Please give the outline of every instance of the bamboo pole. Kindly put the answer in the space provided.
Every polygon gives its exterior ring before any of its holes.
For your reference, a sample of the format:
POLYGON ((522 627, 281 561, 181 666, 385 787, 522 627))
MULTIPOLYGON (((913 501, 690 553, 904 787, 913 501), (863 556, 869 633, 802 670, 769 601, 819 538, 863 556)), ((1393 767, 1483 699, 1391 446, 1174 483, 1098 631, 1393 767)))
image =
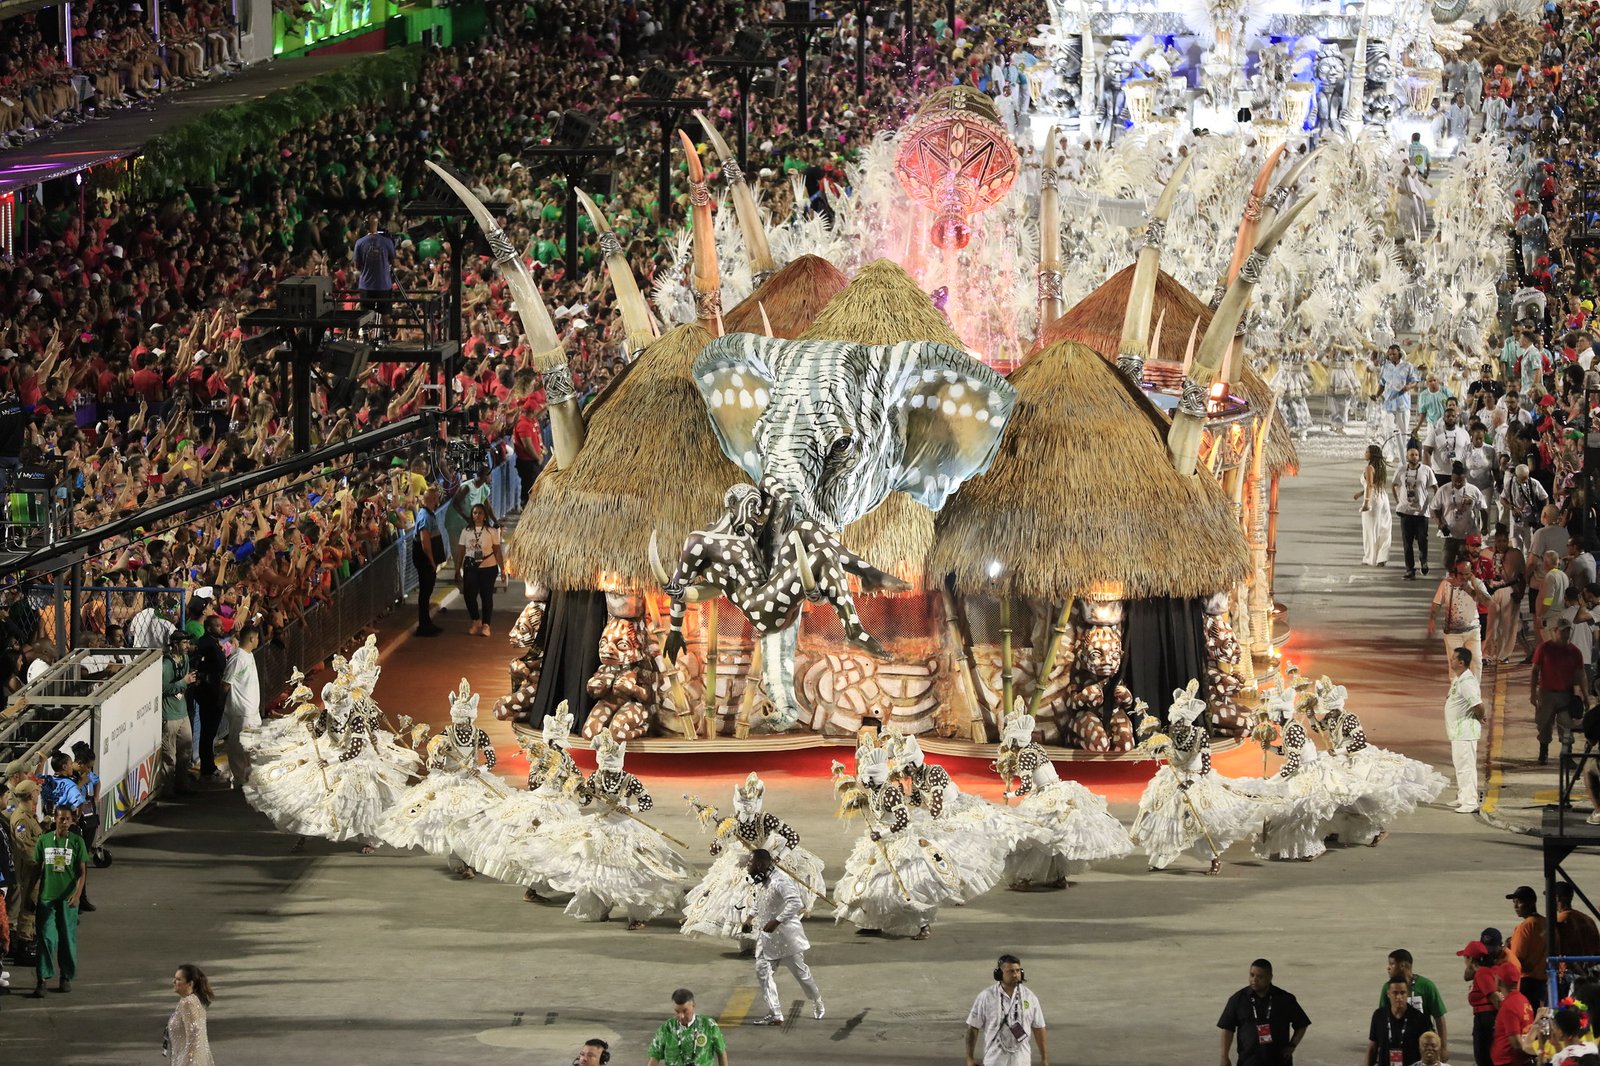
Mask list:
POLYGON ((764 663, 764 649, 759 634, 755 636, 751 660, 741 697, 735 723, 734 738, 742 740, 748 738, 750 730, 750 723, 755 701, 759 693, 759 679, 764 663))
MULTIPOLYGON (((681 654, 678 660, 667 662, 667 672, 668 687, 673 705, 672 710, 684 732, 685 739, 698 740, 698 731, 694 718, 692 702, 687 695, 682 682, 681 654)), ((654 594, 645 596, 647 610, 655 627, 662 627, 662 622, 659 610, 656 604, 654 594)))
POLYGON ((1007 709, 1013 707, 1014 691, 1013 658, 1012 604, 1010 596, 1002 594, 1000 601, 1000 627, 1002 639, 1002 703, 996 722, 1002 719, 1007 709))
POLYGON ((703 712, 708 722, 707 731, 709 736, 714 737, 716 730, 716 713, 717 705, 716 686, 718 670, 719 647, 718 630, 718 613, 715 601, 704 605, 702 609, 705 621, 706 649, 705 672, 705 690, 703 700, 703 712))
POLYGON ((974 743, 988 743, 982 703, 972 670, 971 660, 959 626, 957 609, 954 597, 948 586, 941 585, 941 594, 947 632, 954 646, 958 677, 963 681, 970 699, 969 710, 970 736, 974 743))
POLYGON ((1275 475, 1270 482, 1269 501, 1267 525, 1267 546, 1266 551, 1267 559, 1269 610, 1270 615, 1275 579, 1275 564, 1277 533, 1279 510, 1279 499, 1280 479, 1275 475))
POLYGON ((1075 600, 1069 599, 1063 606, 1050 633, 1049 643, 1038 670, 1034 692, 1028 704, 1028 715, 1035 718, 1049 678, 1054 667, 1060 643, 1066 633, 1075 600))

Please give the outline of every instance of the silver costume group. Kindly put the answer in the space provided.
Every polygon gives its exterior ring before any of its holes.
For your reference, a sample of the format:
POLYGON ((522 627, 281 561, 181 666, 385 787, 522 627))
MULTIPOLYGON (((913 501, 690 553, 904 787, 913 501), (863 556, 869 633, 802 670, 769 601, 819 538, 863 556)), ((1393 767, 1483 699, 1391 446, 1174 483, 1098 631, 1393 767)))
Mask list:
POLYGON ((1018 889, 1059 887, 1091 866, 1143 850, 1152 869, 1162 869, 1191 851, 1215 873, 1228 847, 1248 839, 1261 857, 1309 861, 1334 837, 1346 844, 1375 844, 1390 822, 1438 796, 1446 779, 1425 765, 1369 743, 1341 685, 1296 677, 1266 705, 1253 736, 1283 759, 1280 773, 1266 778, 1227 778, 1213 767, 1196 682, 1174 693, 1164 728, 1154 715, 1143 715, 1141 750, 1159 763, 1126 830, 1098 794, 1057 774, 1020 700, 1007 720, 992 768, 1004 782, 1004 805, 961 791, 945 767, 928 761, 915 735, 865 729, 858 735, 854 771, 832 764, 841 815, 859 816, 862 830, 829 899, 821 858, 805 848, 792 825, 764 808, 765 785, 754 772, 734 788, 731 817, 690 796, 690 810, 711 833, 711 867, 697 880, 682 843, 643 817, 656 803, 643 783, 624 769, 625 747, 604 730, 593 740, 597 769, 586 779, 568 752, 574 719, 564 704, 544 721, 542 739, 524 744, 531 763, 525 791, 492 774, 496 752, 477 722, 479 699, 465 679, 450 697, 450 724, 435 736, 403 715, 394 727, 370 695, 381 672, 371 637, 322 689, 320 705, 306 686, 296 685, 287 715, 269 721, 244 738, 258 767, 246 787, 247 800, 286 832, 441 855, 461 877, 482 875, 525 886, 528 901, 567 895, 566 914, 590 923, 624 915, 631 929, 663 916, 680 922, 684 935, 731 940, 754 953, 770 1020, 783 1020, 773 976, 777 965, 789 967, 822 1017, 821 995, 805 965, 802 920, 823 900, 861 933, 927 938, 941 906, 964 904, 1002 884, 1018 889), (751 857, 771 857, 764 872, 751 857))

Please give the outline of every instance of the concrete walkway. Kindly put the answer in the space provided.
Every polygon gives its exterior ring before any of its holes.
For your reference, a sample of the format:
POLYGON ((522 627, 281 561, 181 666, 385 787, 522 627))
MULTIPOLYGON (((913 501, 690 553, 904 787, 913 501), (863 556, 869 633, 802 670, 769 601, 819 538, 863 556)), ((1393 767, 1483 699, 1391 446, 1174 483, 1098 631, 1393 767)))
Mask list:
MULTIPOLYGON (((994 893, 940 915, 930 942, 860 938, 819 914, 808 923, 809 959, 829 1001, 829 1017, 819 1023, 791 1005, 798 992, 786 973, 778 981, 791 1022, 776 1031, 747 1024, 762 1013, 750 964, 722 944, 686 940, 667 922, 630 934, 619 924, 581 925, 551 907, 523 904, 518 886, 451 880, 439 859, 384 851, 372 856, 314 840, 300 853, 231 793, 214 793, 154 810, 113 840, 116 865, 92 876, 99 912, 84 918, 82 972, 70 996, 0 1000, 0 1043, 8 1061, 118 1066, 157 1061, 175 963, 197 961, 218 984, 210 1034, 221 1064, 566 1064, 590 1034, 614 1040, 615 1062, 641 1064, 651 1031, 669 1014, 669 991, 686 984, 727 1029, 732 1062, 897 1064, 959 1062, 965 1013, 1001 950, 1021 953, 1051 1025, 1051 1063, 1111 1066, 1217 1061, 1217 1013, 1257 955, 1274 960, 1279 984, 1297 994, 1315 1022, 1295 1061, 1301 1066, 1347 1066, 1360 1061, 1388 950, 1407 946, 1447 999, 1454 1062, 1470 1062, 1469 1018, 1456 950, 1489 924, 1511 929, 1510 890, 1541 877, 1538 843, 1436 804, 1397 824, 1382 847, 1336 849, 1315 863, 1265 863, 1236 847, 1213 879, 1191 858, 1153 874, 1135 857, 1091 871, 1065 892, 994 893)), ((1448 769, 1439 711, 1446 680, 1441 647, 1424 635, 1429 587, 1400 579, 1402 567, 1361 568, 1354 459, 1308 455, 1301 476, 1284 486, 1279 592, 1295 628, 1287 652, 1314 676, 1326 672, 1346 686, 1374 741, 1448 769)), ((466 636, 461 608, 450 603, 441 622, 453 632, 433 640, 398 639, 414 612, 397 613, 382 630, 386 668, 376 696, 389 711, 440 720, 448 693, 465 672, 489 702, 507 686, 506 617, 491 640, 466 636)), ((792 822, 835 879, 861 827, 835 819, 832 791, 816 778, 770 774, 766 806, 792 822)), ((653 781, 655 824, 695 845, 694 864, 708 864, 700 829, 684 814, 683 791, 724 804, 741 768, 724 773, 653 781)), ((1566 865, 1580 881, 1600 876, 1600 861, 1580 853, 1566 865)), ((1505 748, 1514 748, 1521 720, 1508 710, 1505 748)), ((1112 805, 1126 823, 1132 805, 1112 805)))

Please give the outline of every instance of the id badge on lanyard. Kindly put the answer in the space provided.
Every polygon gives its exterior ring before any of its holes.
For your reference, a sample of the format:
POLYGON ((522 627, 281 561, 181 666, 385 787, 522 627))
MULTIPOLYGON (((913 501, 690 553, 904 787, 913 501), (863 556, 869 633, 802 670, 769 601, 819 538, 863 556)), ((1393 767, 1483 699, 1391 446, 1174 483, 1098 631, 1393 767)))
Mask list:
POLYGON ((1257 1023, 1256 1027, 1258 1044, 1264 1046, 1274 1044, 1270 1023, 1257 1023))

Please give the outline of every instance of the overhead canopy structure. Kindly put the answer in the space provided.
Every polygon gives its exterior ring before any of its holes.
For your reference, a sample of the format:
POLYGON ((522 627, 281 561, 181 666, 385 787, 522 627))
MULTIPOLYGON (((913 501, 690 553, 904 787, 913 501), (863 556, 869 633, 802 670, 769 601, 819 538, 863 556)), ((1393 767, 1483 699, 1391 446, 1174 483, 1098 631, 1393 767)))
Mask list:
POLYGON ((814 255, 804 255, 792 261, 766 279, 747 297, 722 317, 726 333, 764 333, 766 323, 770 322, 774 337, 796 340, 810 327, 829 302, 848 286, 848 278, 827 260, 814 255), (761 317, 764 309, 766 320, 761 317))
POLYGON ((1092 348, 1063 340, 1033 355, 1009 377, 1017 389, 1017 402, 990 470, 966 483, 941 510, 928 570, 934 575, 954 574, 957 590, 969 595, 1017 597, 1055 604, 1091 594, 1127 600, 1163 597, 1186 599, 1206 596, 1243 581, 1249 566, 1248 548, 1229 499, 1213 478, 1181 476, 1174 470, 1165 442, 1167 419, 1137 387, 1092 348))

